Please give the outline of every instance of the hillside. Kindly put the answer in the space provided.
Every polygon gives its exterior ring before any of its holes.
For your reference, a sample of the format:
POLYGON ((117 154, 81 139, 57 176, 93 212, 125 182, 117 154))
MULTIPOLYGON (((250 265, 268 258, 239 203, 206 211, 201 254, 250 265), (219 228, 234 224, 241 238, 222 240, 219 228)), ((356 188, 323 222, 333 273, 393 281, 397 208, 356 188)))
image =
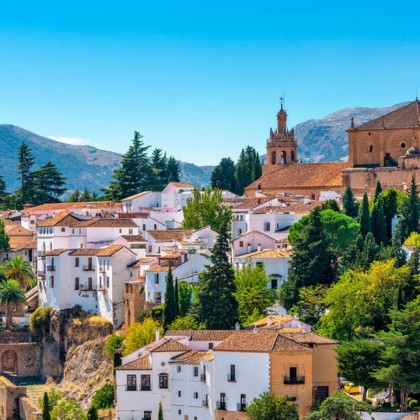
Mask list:
MULTIPOLYGON (((120 164, 121 154, 102 150, 89 146, 78 146, 66 144, 43 137, 16 126, 10 125, 0 125, 0 168, 9 191, 14 191, 19 185, 19 181, 16 176, 17 160, 17 150, 23 140, 29 145, 35 158, 35 168, 50 161, 57 164, 60 170, 67 179, 67 186, 69 190, 87 187, 92 190, 99 191, 107 186, 112 177, 113 171, 120 164)), ((181 173, 182 181, 201 186, 209 184, 212 167, 208 166, 200 167, 190 163, 181 162, 181 173)))
POLYGON ((346 131, 350 126, 352 116, 356 126, 392 111, 406 104, 405 102, 388 107, 378 108, 366 108, 360 107, 350 108, 346 108, 330 114, 323 118, 316 120, 311 120, 298 124, 295 128, 295 137, 297 138, 299 147, 298 152, 298 157, 303 159, 304 162, 322 162, 346 160, 348 155, 347 135, 346 131))

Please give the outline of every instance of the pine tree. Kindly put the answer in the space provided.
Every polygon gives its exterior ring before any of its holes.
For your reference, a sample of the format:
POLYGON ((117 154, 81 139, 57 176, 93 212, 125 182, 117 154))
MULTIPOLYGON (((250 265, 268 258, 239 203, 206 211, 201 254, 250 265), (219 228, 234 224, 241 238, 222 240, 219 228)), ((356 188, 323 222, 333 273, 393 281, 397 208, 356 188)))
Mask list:
POLYGON ((0 208, 6 201, 6 197, 9 195, 6 190, 6 184, 4 180, 2 175, 0 175, 0 208))
POLYGON ((375 191, 374 196, 374 203, 376 203, 379 197, 379 196, 382 192, 383 191, 382 188, 380 181, 378 180, 377 182, 375 191))
POLYGON ((43 405, 42 420, 51 420, 50 409, 49 399, 48 394, 47 392, 44 392, 43 401, 43 405))
POLYGON ((235 324, 238 320, 238 305, 234 295, 236 291, 234 276, 234 270, 229 261, 230 243, 230 221, 223 221, 219 231, 219 235, 213 248, 211 258, 213 265, 208 267, 200 276, 194 310, 194 314, 198 322, 204 323, 208 329, 233 329, 235 324))
POLYGON ((366 193, 364 193, 363 197, 362 204, 359 209, 359 215, 360 231, 363 237, 365 237, 371 230, 370 221, 369 206, 368 197, 366 193))
POLYGON ((381 201, 383 209, 386 224, 387 232, 387 237, 390 238, 392 237, 392 220, 397 213, 397 200, 398 194, 396 190, 392 188, 386 190, 379 195, 379 200, 381 201))
POLYGON ((151 158, 151 172, 150 189, 154 191, 162 191, 168 183, 167 164, 167 159, 166 154, 163 154, 162 150, 158 148, 153 150, 151 158))
POLYGON ((172 182, 180 182, 180 173, 181 171, 179 161, 177 161, 174 157, 170 156, 167 162, 166 171, 166 177, 167 183, 172 182))
POLYGON ((343 212, 348 216, 355 218, 358 216, 359 207, 356 199, 355 198, 351 189, 349 186, 347 186, 342 198, 343 212))
POLYGON ((18 150, 18 166, 17 170, 18 174, 18 178, 21 182, 21 186, 17 193, 18 199, 18 204, 20 208, 26 203, 32 198, 31 191, 31 170, 34 164, 35 160, 34 156, 33 156, 29 146, 23 141, 18 150))
POLYGON ((81 194, 79 189, 77 187, 69 197, 68 202, 80 202, 80 196, 81 194))
POLYGON ((177 315, 175 295, 173 277, 172 272, 172 268, 170 265, 167 277, 165 295, 165 301, 163 311, 163 317, 162 321, 165 331, 171 323, 175 320, 177 315))
POLYGON ((211 184, 212 188, 218 188, 222 190, 227 190, 233 192, 237 191, 235 172, 235 165, 232 159, 228 158, 222 158, 218 165, 213 169, 211 176, 211 184))
POLYGON ((372 210, 371 217, 371 230, 375 239, 377 243, 385 245, 389 239, 387 237, 386 224, 382 204, 381 200, 377 199, 372 210))
POLYGON ((179 307, 179 294, 178 283, 178 279, 175 279, 174 296, 175 303, 176 317, 180 316, 179 315, 180 310, 179 307))
POLYGON ((64 188, 65 182, 65 178, 58 170, 55 164, 49 162, 42 166, 37 170, 32 173, 32 197, 33 204, 37 205, 45 203, 55 203, 60 201, 59 198, 66 192, 66 188, 64 188))
POLYGON ((252 147, 248 145, 246 149, 242 149, 240 156, 237 163, 235 167, 236 179, 237 191, 233 191, 239 194, 243 194, 244 188, 261 176, 262 169, 258 153, 257 154, 256 150, 252 147))
POLYGON ((4 251, 8 251, 10 248, 9 237, 6 232, 5 229, 5 225, 3 219, 0 219, 0 252, 4 251))

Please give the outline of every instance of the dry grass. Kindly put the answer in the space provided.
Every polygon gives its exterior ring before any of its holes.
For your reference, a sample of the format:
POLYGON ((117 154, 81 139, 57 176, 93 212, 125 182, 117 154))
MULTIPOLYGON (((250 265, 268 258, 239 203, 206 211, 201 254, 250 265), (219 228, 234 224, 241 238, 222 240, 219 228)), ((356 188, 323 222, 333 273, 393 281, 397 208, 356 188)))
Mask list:
POLYGON ((108 320, 104 318, 97 316, 93 316, 89 318, 88 318, 87 322, 91 324, 110 324, 112 323, 108 320))

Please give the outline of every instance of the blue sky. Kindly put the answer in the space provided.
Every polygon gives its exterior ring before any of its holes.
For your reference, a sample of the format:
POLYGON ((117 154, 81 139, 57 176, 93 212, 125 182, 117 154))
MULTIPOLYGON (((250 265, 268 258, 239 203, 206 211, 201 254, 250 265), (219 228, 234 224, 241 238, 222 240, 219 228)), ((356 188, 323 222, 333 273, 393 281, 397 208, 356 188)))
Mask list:
POLYGON ((385 106, 414 99, 417 85, 420 91, 420 34, 417 23, 420 10, 420 2, 355 1, 351 3, 336 1, 215 1, 55 1, 5 1, 1 3, 0 22, 0 123, 14 124, 42 135, 95 145, 107 150, 126 152, 134 130, 140 130, 147 144, 162 148, 175 157, 199 164, 216 164, 222 157, 229 156, 236 160, 241 148, 251 144, 263 153, 269 127, 274 126, 281 93, 285 93, 290 126, 312 118, 319 118, 344 107, 357 106, 385 106))

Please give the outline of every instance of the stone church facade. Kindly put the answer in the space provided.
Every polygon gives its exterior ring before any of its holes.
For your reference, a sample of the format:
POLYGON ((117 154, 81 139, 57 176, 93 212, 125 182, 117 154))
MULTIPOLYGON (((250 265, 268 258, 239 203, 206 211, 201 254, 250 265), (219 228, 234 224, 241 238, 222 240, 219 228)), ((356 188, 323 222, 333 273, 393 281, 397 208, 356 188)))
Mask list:
POLYGON ((356 127, 352 119, 348 132, 349 162, 299 163, 297 144, 293 129, 287 130, 287 114, 282 105, 277 115, 277 126, 275 130, 270 129, 270 136, 267 142, 267 162, 263 166, 262 176, 245 189, 245 194, 250 197, 260 194, 275 194, 288 192, 293 194, 306 196, 314 200, 319 199, 321 191, 333 191, 342 194, 346 186, 350 186, 356 195, 360 196, 365 192, 372 194, 379 179, 384 188, 395 188, 403 191, 410 182, 413 175, 420 181, 420 150, 418 143, 420 132, 420 101, 416 100, 396 110, 356 127))

